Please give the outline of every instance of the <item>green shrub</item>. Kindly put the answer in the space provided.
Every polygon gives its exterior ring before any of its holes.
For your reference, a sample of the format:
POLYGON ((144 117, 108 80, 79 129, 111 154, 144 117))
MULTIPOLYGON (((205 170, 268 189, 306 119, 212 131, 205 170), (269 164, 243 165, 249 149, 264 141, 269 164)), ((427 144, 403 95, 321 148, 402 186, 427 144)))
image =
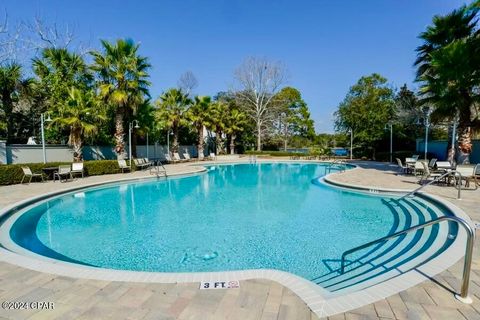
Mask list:
MULTIPOLYGON (((28 163, 22 164, 0 165, 0 185, 7 185, 20 183, 23 177, 23 172, 21 168, 23 166, 27 166, 31 169, 33 173, 43 173, 44 179, 48 179, 46 174, 42 172, 42 168, 57 167, 60 165, 67 165, 72 164, 69 162, 50 162, 45 164, 41 163, 28 163)), ((89 176, 120 173, 120 171, 117 160, 93 160, 91 161, 84 161, 84 172, 85 176, 89 176)), ((135 166, 132 161, 132 169, 135 170, 135 166)))
MULTIPOLYGON (((98 175, 111 174, 118 173, 120 172, 117 160, 93 160, 89 161, 85 161, 84 164, 85 175, 91 176, 98 175)), ((132 164, 133 166, 133 161, 132 164)))

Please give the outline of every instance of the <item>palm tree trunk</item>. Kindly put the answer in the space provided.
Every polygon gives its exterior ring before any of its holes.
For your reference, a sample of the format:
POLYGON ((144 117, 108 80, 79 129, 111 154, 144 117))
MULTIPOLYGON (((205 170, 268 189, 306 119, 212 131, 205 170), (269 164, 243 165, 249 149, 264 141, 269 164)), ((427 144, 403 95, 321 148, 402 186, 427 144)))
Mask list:
POLYGON ((203 125, 201 126, 197 126, 198 136, 198 141, 197 148, 198 158, 199 160, 203 160, 204 158, 204 134, 203 125))
POLYGON ((114 136, 116 144, 115 149, 116 154, 117 152, 117 158, 120 159, 124 159, 125 157, 125 144, 124 137, 123 116, 123 108, 118 108, 115 115, 115 134, 114 136))
POLYGON ((174 153, 178 152, 179 148, 179 128, 177 124, 174 124, 172 127, 173 134, 172 151, 174 153))
POLYGON ((232 134, 230 138, 230 154, 233 155, 235 154, 235 143, 236 135, 234 134, 232 134))
POLYGON ((472 151, 473 146, 472 141, 472 131, 470 125, 460 125, 458 129, 458 147, 457 164, 470 164, 470 155, 472 151))
POLYGON ((79 162, 83 160, 83 156, 82 149, 83 143, 81 135, 81 129, 77 128, 71 128, 68 144, 73 147, 73 161, 75 162, 79 162))
POLYGON ((222 153, 222 142, 221 133, 222 132, 219 131, 215 132, 216 144, 216 153, 217 155, 221 153, 222 153))

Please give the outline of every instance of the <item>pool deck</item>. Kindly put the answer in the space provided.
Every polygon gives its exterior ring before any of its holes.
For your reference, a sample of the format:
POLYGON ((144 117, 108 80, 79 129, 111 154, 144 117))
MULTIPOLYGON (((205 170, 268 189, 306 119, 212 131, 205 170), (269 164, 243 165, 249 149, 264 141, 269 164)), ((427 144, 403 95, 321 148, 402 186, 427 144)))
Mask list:
MULTIPOLYGON (((0 307, 0 319, 318 319, 298 296, 287 288, 273 281, 262 279, 241 281, 241 289, 219 290, 198 290, 199 283, 170 284, 121 282, 80 279, 43 273, 23 268, 3 262, 0 257, 0 301, 46 301, 55 303, 55 310, 5 310, 0 307)), ((473 304, 467 306, 455 300, 451 291, 458 290, 462 269, 462 260, 433 279, 370 305, 328 318, 331 319, 480 319, 480 259, 478 251, 480 241, 476 238, 470 288, 473 304)), ((342 173, 336 173, 328 176, 334 182, 373 188, 389 188, 411 190, 418 186, 414 177, 396 175, 396 166, 370 162, 357 162, 359 168, 342 173)), ((136 178, 140 179, 152 176, 147 171, 121 174, 89 177, 66 183, 52 182, 6 186, 0 187, 0 209, 35 195, 109 181, 136 178)), ((430 186, 425 189, 432 194, 441 196, 464 210, 475 221, 480 221, 480 189, 462 191, 462 200, 456 200, 456 191, 453 187, 430 186)), ((199 168, 186 164, 166 165, 168 175, 191 173, 199 168)))

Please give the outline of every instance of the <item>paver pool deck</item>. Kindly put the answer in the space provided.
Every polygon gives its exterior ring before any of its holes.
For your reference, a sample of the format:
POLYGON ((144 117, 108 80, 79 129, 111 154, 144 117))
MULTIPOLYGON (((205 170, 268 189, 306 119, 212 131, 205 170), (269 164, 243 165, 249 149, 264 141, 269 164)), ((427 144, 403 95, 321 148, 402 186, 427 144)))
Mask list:
MULTIPOLYGON (((55 303, 55 310, 5 310, 0 307, 0 319, 278 319, 318 319, 300 298, 287 288, 273 281, 262 279, 241 281, 241 288, 229 290, 198 290, 199 283, 168 284, 89 280, 48 274, 19 267, 2 261, 0 256, 0 301, 47 301, 55 303)), ((463 264, 462 260, 432 279, 426 278, 423 283, 370 305, 333 316, 328 319, 480 319, 480 271, 479 242, 476 238, 470 286, 470 294, 474 301, 471 305, 462 304, 453 297, 453 293, 459 290, 463 264)), ((381 189, 386 188, 412 190, 418 186, 414 177, 396 175, 396 166, 372 162, 356 162, 360 167, 346 172, 333 174, 328 177, 334 182, 381 189)), ((0 187, 0 208, 4 207, 33 196, 49 192, 106 181, 148 177, 148 171, 131 173, 89 177, 68 183, 50 182, 0 187)), ((425 190, 432 194, 441 196, 461 208, 475 221, 480 221, 480 190, 462 190, 462 200, 456 200, 456 188, 429 185, 425 190)), ((189 173, 198 169, 187 164, 166 165, 168 175, 189 173)))

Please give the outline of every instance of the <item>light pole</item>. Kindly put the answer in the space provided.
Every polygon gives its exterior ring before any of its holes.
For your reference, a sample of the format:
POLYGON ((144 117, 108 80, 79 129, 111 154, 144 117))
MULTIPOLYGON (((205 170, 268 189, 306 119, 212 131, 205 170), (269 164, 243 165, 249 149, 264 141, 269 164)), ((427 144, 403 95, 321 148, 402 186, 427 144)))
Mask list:
POLYGON ((45 139, 44 126, 44 122, 51 122, 52 120, 49 113, 47 111, 46 113, 42 113, 40 117, 41 123, 41 135, 42 143, 43 159, 43 163, 45 164, 47 160, 46 155, 45 139), (48 115, 47 119, 45 119, 45 116, 47 113, 48 115))
POLYGON ((425 106, 423 110, 425 117, 424 116, 425 134, 425 148, 424 159, 427 160, 428 144, 428 132, 430 124, 430 115, 433 110, 428 106, 426 108, 425 106))
POLYGON ((348 131, 350 134, 350 160, 354 159, 353 158, 353 129, 351 129, 348 131))
POLYGON ((389 151, 390 159, 390 163, 394 162, 393 161, 393 124, 390 120, 385 126, 385 131, 387 128, 387 126, 389 126, 390 132, 390 153, 389 151))
POLYGON ((129 123, 129 160, 130 168, 132 165, 132 148, 131 137, 133 129, 133 128, 137 129, 139 128, 139 124, 138 120, 133 120, 133 121, 129 123))

